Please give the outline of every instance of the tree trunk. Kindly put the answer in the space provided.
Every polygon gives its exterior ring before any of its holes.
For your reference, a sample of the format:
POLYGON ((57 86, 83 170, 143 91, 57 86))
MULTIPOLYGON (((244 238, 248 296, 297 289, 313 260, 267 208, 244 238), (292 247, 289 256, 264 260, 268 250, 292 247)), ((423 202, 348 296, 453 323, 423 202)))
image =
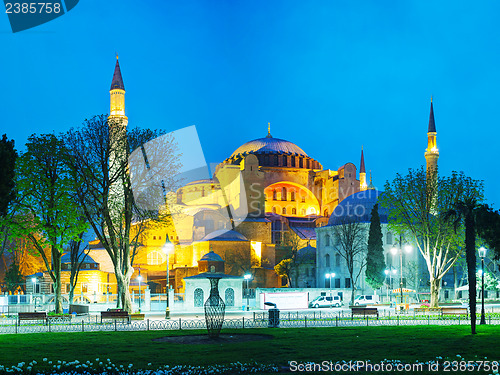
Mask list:
POLYGON ((117 289, 117 306, 130 313, 132 313, 133 307, 129 289, 130 279, 133 272, 129 272, 130 275, 123 275, 120 270, 115 269, 115 273, 117 282, 118 291, 117 289))
POLYGON ((351 306, 355 305, 354 304, 354 298, 355 290, 354 283, 352 281, 352 277, 351 280, 351 306))
POLYGON ((469 286, 469 302, 471 321, 471 333, 476 335, 476 292, 477 294, 476 285, 476 264, 475 231, 474 219, 471 212, 465 216, 465 234, 466 256, 469 286))
POLYGON ((54 288, 55 296, 54 300, 55 304, 55 314, 63 314, 61 287, 61 254, 57 249, 56 252, 53 252, 53 258, 54 258, 52 262, 53 266, 54 280, 54 288))
POLYGON ((74 291, 75 287, 74 285, 70 285, 69 299, 69 303, 72 304, 73 304, 74 298, 74 291))
POLYGON ((430 307, 437 308, 439 304, 439 293, 440 289, 441 279, 435 278, 431 275, 430 282, 430 295, 431 293, 430 307))

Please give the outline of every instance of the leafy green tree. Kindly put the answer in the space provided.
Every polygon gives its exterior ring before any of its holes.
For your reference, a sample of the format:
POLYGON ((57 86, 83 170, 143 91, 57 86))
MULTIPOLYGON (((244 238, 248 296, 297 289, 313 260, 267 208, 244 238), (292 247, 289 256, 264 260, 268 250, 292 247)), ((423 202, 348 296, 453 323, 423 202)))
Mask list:
POLYGON ((384 275, 384 271, 386 267, 384 255, 384 251, 382 237, 383 239, 379 214, 378 213, 378 204, 375 204, 371 212, 371 215, 369 231, 367 253, 367 261, 365 274, 367 283, 374 289, 380 288, 383 284, 385 279, 384 275))
POLYGON ((481 202, 483 191, 483 183, 467 177, 462 173, 453 172, 451 176, 447 177, 438 176, 436 171, 430 171, 429 175, 422 166, 416 170, 410 169, 406 177, 398 174, 394 180, 385 184, 385 193, 381 198, 381 205, 389 209, 389 228, 396 233, 405 235, 418 249, 425 261, 429 275, 429 279, 431 298, 431 307, 438 307, 439 290, 442 278, 453 266, 462 253, 464 231, 462 227, 456 232, 452 222, 445 217, 444 213, 455 208, 455 203, 473 196, 481 202))
POLYGON ((83 264, 85 261, 90 250, 88 249, 81 249, 81 246, 84 232, 78 234, 78 239, 72 239, 69 243, 68 249, 70 260, 70 281, 69 302, 73 304, 74 297, 74 293, 78 279, 79 273, 83 264))
POLYGON ((495 255, 495 259, 500 260, 500 211, 492 208, 485 204, 476 210, 476 217, 477 231, 480 238, 484 241, 487 246, 489 250, 493 251, 495 255))
POLYGON ((85 216, 101 244, 108 254, 112 262, 117 282, 118 292, 117 307, 121 307, 128 312, 132 312, 132 303, 129 289, 130 280, 134 271, 132 264, 139 247, 141 237, 150 227, 160 224, 169 225, 171 217, 170 207, 166 207, 165 194, 162 195, 163 202, 156 202, 153 208, 141 203, 151 203, 154 197, 148 196, 148 187, 160 188, 165 192, 174 192, 178 182, 175 177, 181 167, 177 144, 171 136, 166 135, 160 138, 162 132, 135 128, 128 131, 120 120, 108 119, 106 115, 101 115, 85 121, 81 129, 72 129, 66 134, 65 141, 69 154, 68 160, 78 201, 81 205, 85 216), (132 177, 144 184, 143 194, 134 197, 132 177), (142 163, 129 163, 129 156, 138 150, 142 163), (161 186, 152 186, 149 178, 152 174, 158 176, 157 181, 161 179, 161 186), (144 145, 150 141, 160 139, 162 143, 154 147, 148 147, 147 152, 144 145))
POLYGON ((19 265, 15 262, 12 262, 6 272, 4 280, 7 291, 14 292, 18 287, 22 287, 24 284, 24 278, 19 269, 19 265))
POLYGON ((2 257, 9 242, 8 238, 9 232, 4 221, 9 213, 9 207, 14 199, 15 197, 15 165, 17 157, 18 157, 13 140, 8 140, 5 133, 0 141, 0 231, 1 233, 0 238, 1 244, 0 253, 0 257, 2 257))
POLYGON ((76 204, 71 177, 65 161, 66 151, 62 142, 54 135, 39 135, 31 135, 26 146, 27 151, 17 160, 16 171, 16 186, 19 193, 17 198, 19 210, 8 223, 14 237, 27 237, 43 260, 54 285, 55 299, 55 313, 62 313, 61 276, 61 257, 65 246, 73 239, 77 238, 78 234, 87 229, 87 224, 80 219, 79 208, 76 204), (50 248, 50 259, 46 252, 46 248, 50 248))
POLYGON ((294 268, 293 261, 291 258, 286 258, 279 262, 274 268, 278 276, 282 277, 286 277, 287 281, 287 285, 288 287, 292 287, 292 282, 291 275, 292 273, 294 268))

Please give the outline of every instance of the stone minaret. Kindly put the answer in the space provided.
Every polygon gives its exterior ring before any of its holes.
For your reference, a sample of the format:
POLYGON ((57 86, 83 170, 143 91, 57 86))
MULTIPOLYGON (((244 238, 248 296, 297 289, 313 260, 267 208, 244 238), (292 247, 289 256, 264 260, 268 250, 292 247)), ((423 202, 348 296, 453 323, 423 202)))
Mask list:
POLYGON ((432 98, 431 99, 431 103, 429 120, 428 131, 427 136, 428 134, 428 145, 425 153, 426 163, 426 170, 428 175, 432 171, 437 171, 437 164, 439 156, 439 152, 437 148, 436 141, 436 133, 437 135, 434 118, 432 98))
POLYGON ((117 59, 110 90, 110 114, 108 118, 108 123, 110 134, 109 176, 111 181, 108 204, 116 225, 121 222, 124 208, 124 187, 122 178, 124 177, 122 172, 127 160, 126 128, 128 123, 128 119, 125 115, 125 90, 117 55, 117 59))
POLYGON ((368 187, 366 181, 366 177, 365 164, 364 157, 363 146, 361 152, 360 171, 359 179, 360 183, 360 191, 363 191, 367 190, 368 187))

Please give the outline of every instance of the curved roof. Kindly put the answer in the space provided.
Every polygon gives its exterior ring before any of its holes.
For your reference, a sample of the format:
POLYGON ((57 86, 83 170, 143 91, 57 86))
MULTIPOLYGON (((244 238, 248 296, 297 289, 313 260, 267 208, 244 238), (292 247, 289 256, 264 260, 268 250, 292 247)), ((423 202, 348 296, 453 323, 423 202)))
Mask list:
POLYGON ((203 256, 200 260, 201 261, 215 261, 224 262, 224 260, 217 254, 211 250, 211 251, 203 256))
POLYGON ((309 245, 305 247, 300 249, 299 249, 297 253, 296 260, 300 263, 316 262, 316 248, 312 246, 309 245))
POLYGON ((233 152, 232 157, 240 154, 251 153, 287 153, 296 154, 302 156, 308 156, 300 147, 293 143, 282 139, 270 137, 261 138, 250 141, 242 145, 237 149, 233 152))
POLYGON ((216 241, 248 241, 246 237, 243 235, 233 230, 220 229, 222 230, 217 230, 210 233, 205 236, 201 241, 205 241, 209 240, 216 241))
MULTIPOLYGON (((355 193, 349 196, 340 202, 338 206, 334 210, 328 221, 328 225, 339 225, 344 224, 347 222, 357 221, 365 223, 370 222, 372 207, 377 203, 379 196, 384 193, 376 190, 366 190, 355 193)), ((388 210, 385 208, 379 205, 378 211, 379 213, 381 224, 387 224, 388 210)))

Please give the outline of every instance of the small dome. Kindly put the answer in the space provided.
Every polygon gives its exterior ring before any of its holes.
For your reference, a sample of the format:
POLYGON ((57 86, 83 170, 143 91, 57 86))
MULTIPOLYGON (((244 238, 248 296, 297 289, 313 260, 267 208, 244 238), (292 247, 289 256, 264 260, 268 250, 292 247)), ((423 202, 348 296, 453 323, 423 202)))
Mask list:
POLYGON ((201 261, 215 261, 224 262, 224 261, 219 255, 212 251, 210 251, 210 252, 204 255, 200 260, 201 261))
POLYGON ((251 153, 287 153, 294 154, 307 157, 308 156, 300 147, 293 143, 285 140, 271 137, 267 137, 265 138, 261 138, 250 141, 240 146, 231 156, 234 157, 240 154, 251 153))
MULTIPOLYGON (((355 193, 349 196, 340 202, 338 206, 334 210, 328 221, 328 225, 339 225, 351 221, 357 221, 365 223, 369 223, 371 218, 371 212, 374 206, 378 201, 379 196, 384 193, 376 190, 366 190, 355 193)), ((386 225, 388 222, 388 210, 379 204, 378 211, 381 223, 386 225)))
POLYGON ((210 240, 215 241, 248 241, 246 237, 243 235, 233 230, 232 230, 220 229, 222 230, 217 230, 206 235, 201 241, 206 241, 210 240))
POLYGON ((302 263, 307 263, 316 262, 316 248, 309 245, 305 247, 298 250, 296 258, 297 262, 302 263))

